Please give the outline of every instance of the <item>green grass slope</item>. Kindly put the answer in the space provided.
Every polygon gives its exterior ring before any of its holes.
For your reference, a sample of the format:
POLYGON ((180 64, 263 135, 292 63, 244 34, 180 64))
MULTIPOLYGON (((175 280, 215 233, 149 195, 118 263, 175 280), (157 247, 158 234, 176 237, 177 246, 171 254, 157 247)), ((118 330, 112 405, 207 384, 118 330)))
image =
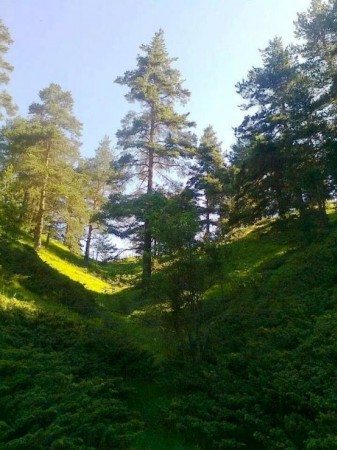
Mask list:
POLYGON ((29 240, 25 239, 21 242, 2 243, 0 255, 0 433, 0 449, 107 449, 146 449, 150 448, 179 450, 196 448, 185 443, 183 436, 160 419, 164 405, 170 404, 165 391, 157 387, 161 369, 153 359, 161 360, 154 331, 137 320, 131 320, 132 304, 140 306, 138 291, 130 289, 130 281, 137 277, 140 267, 136 260, 121 261, 111 265, 85 265, 80 257, 72 254, 62 245, 55 243, 42 251, 40 257, 33 251, 29 240))
POLYGON ((158 289, 150 300, 142 300, 136 284, 141 270, 137 260, 119 261, 105 265, 97 264, 88 265, 61 245, 54 243, 38 257, 28 241, 2 245, 0 256, 0 343, 2 350, 0 366, 0 449, 68 449, 209 450, 245 448, 249 449, 328 450, 337 448, 337 345, 337 231, 335 216, 331 215, 329 228, 322 231, 301 229, 296 222, 262 221, 254 227, 237 230, 228 242, 217 247, 213 255, 212 285, 204 294, 198 325, 191 338, 188 328, 177 334, 169 328, 169 310, 158 289))
MULTIPOLYGON (((337 384, 337 230, 333 222, 328 229, 317 234, 298 229, 296 223, 281 224, 276 222, 265 222, 251 230, 247 230, 222 249, 222 281, 208 292, 198 337, 202 351, 201 355, 190 354, 189 360, 177 361, 175 379, 177 394, 172 401, 167 419, 181 431, 193 430, 201 448, 217 450, 243 448, 251 449, 328 450, 337 448, 337 384)), ((189 347, 185 345, 180 352, 188 353, 189 347)))

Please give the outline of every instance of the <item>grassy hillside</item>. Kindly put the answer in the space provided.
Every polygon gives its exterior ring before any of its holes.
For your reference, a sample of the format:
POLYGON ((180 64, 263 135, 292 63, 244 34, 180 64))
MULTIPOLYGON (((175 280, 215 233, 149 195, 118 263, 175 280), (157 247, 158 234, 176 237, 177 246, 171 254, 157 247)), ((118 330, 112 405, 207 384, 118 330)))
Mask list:
MULTIPOLYGON (((337 334, 337 228, 332 214, 329 228, 320 232, 299 227, 295 221, 286 222, 264 221, 251 228, 237 230, 228 242, 212 250, 214 265, 210 267, 210 283, 198 312, 198 326, 191 331, 187 325, 177 331, 170 328, 170 309, 159 287, 151 299, 142 300, 137 285, 140 268, 136 259, 104 264, 85 265, 82 258, 72 254, 62 245, 54 243, 37 257, 28 240, 1 246, 0 346, 3 350, 0 362, 0 448, 7 449, 77 449, 114 448, 170 450, 209 449, 297 449, 316 450, 337 448, 336 388, 337 371, 335 338, 337 334)), ((155 283, 159 283, 164 269, 155 274, 155 283)))
POLYGON ((140 304, 138 291, 130 289, 130 281, 137 277, 140 269, 137 260, 121 261, 109 266, 97 265, 86 266, 80 257, 72 254, 60 244, 54 243, 38 257, 31 247, 30 242, 26 239, 21 242, 2 245, 0 257, 1 270, 0 283, 0 343, 2 350, 0 362, 0 449, 76 449, 149 448, 194 449, 184 439, 180 433, 169 428, 159 419, 164 405, 169 406, 167 390, 159 387, 161 353, 158 332, 137 319, 133 321, 131 313, 121 312, 132 308, 132 304, 140 304), (108 292, 116 293, 113 298, 108 292))
POLYGON ((337 418, 335 408, 337 397, 335 383, 337 379, 336 347, 335 340, 337 333, 337 230, 333 223, 330 228, 315 235, 304 232, 291 223, 285 224, 266 222, 240 237, 223 249, 223 286, 218 285, 210 292, 204 310, 204 319, 199 331, 199 338, 202 343, 202 355, 197 358, 193 357, 181 364, 177 361, 176 385, 178 392, 171 405, 169 420, 181 431, 193 429, 202 448, 215 449, 298 449, 317 450, 337 448, 337 418))

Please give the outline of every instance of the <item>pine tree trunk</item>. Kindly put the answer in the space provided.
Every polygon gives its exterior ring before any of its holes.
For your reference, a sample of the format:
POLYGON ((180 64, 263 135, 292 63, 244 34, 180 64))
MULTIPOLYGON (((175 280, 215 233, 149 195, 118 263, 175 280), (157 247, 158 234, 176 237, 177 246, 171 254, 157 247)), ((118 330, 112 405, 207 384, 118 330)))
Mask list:
MULTIPOLYGON (((144 234, 143 257, 143 281, 144 291, 147 292, 150 284, 152 272, 152 233, 150 220, 146 219, 144 223, 144 234)), ((154 153, 153 149, 149 149, 149 166, 148 179, 147 194, 151 194, 153 189, 153 161, 154 153)))
POLYGON ((276 187, 276 196, 277 208, 279 216, 282 219, 284 219, 288 210, 285 200, 283 197, 283 193, 282 186, 281 188, 278 184, 276 187))
POLYGON ((319 218, 320 224, 322 227, 326 227, 328 224, 328 216, 327 216, 325 200, 324 199, 320 199, 318 207, 319 209, 319 218))
POLYGON ((151 240, 152 242, 151 230, 151 226, 150 221, 146 218, 144 225, 144 237, 143 260, 143 283, 144 291, 147 292, 151 281, 152 267, 151 240))
POLYGON ((42 236, 44 224, 44 218, 46 199, 47 190, 48 176, 48 170, 50 158, 51 144, 48 140, 46 151, 45 162, 45 169, 46 171, 40 195, 39 207, 37 217, 35 230, 34 237, 34 248, 37 252, 41 249, 42 241, 42 236))
MULTIPOLYGON (((88 234, 87 234, 85 250, 84 259, 85 261, 89 261, 90 257, 90 250, 92 238, 92 236, 94 228, 94 224, 90 223, 88 226, 88 234)), ((101 202, 100 203, 96 196, 93 200, 93 206, 92 213, 93 215, 100 206, 101 202)), ((99 192, 100 188, 100 184, 98 180, 97 182, 97 192, 99 192)), ((102 189, 104 190, 104 183, 102 189)), ((92 219, 93 218, 89 219, 92 220, 92 219)))
POLYGON ((93 229, 93 225, 91 224, 89 224, 87 237, 86 242, 85 252, 84 259, 87 261, 89 261, 90 255, 90 248, 92 237, 93 229))
POLYGON ((317 188, 318 203, 319 219, 320 225, 323 227, 327 226, 328 222, 328 219, 326 209, 325 194, 324 196, 325 190, 324 183, 322 182, 317 188))
POLYGON ((48 231, 45 245, 47 246, 45 247, 48 247, 50 243, 51 233, 51 228, 49 227, 48 231))
MULTIPOLYGON (((289 210, 289 205, 286 198, 286 190, 284 182, 284 177, 283 173, 284 173, 282 161, 279 157, 275 163, 275 179, 274 184, 275 198, 277 206, 277 212, 280 218, 283 220, 289 210)), ((282 111, 285 112, 285 106, 283 106, 282 111)), ((284 128, 287 129, 287 126, 284 128)))
MULTIPOLYGON (((144 294, 146 295, 149 289, 151 280, 152 270, 152 233, 150 220, 147 218, 144 223, 144 233, 143 256, 143 262, 142 260, 143 268, 143 284, 144 294)), ((148 168, 147 191, 148 195, 152 194, 153 188, 154 155, 154 135, 155 129, 154 110, 154 106, 152 106, 151 111, 151 123, 149 144, 148 155, 148 168)))
POLYGON ((42 241, 42 236, 44 224, 44 215, 45 209, 46 191, 47 181, 47 177, 46 175, 44 182, 40 195, 39 208, 37 216, 37 221, 35 229, 34 244, 34 248, 37 252, 41 249, 42 241))
POLYGON ((297 204, 296 207, 298 208, 300 215, 300 219, 304 219, 303 218, 305 214, 305 204, 303 200, 303 195, 301 189, 297 189, 296 192, 296 200, 297 204))

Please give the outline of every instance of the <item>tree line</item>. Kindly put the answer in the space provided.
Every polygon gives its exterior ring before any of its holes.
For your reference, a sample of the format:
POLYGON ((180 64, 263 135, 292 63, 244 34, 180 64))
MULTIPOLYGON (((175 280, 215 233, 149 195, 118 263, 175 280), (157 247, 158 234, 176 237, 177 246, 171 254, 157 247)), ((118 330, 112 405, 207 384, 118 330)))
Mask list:
MULTIPOLYGON (((35 250, 41 249, 42 237, 62 239, 70 248, 79 250, 81 242, 84 259, 92 258, 92 246, 95 239, 100 242, 103 258, 109 254, 109 240, 106 236, 111 234, 131 240, 133 247, 142 255, 143 273, 142 280, 145 290, 150 286, 154 258, 183 256, 191 262, 191 254, 201 246, 225 237, 233 226, 250 224, 264 217, 297 217, 307 227, 327 225, 326 201, 334 197, 337 185, 336 156, 337 34, 337 0, 313 0, 309 9, 299 14, 295 23, 296 43, 286 46, 279 37, 274 38, 262 52, 262 65, 254 68, 235 87, 243 99, 242 109, 247 113, 242 122, 235 130, 236 143, 225 155, 213 127, 208 125, 199 139, 193 131, 195 124, 186 113, 180 113, 179 105, 186 106, 190 94, 166 49, 163 31, 159 30, 148 45, 141 45, 135 69, 127 71, 114 81, 128 88, 126 100, 136 107, 123 118, 116 134, 118 154, 107 135, 103 138, 92 158, 83 158, 79 153, 81 125, 74 115, 72 94, 53 83, 39 92, 39 101, 30 105, 27 118, 17 117, 7 119, 0 132, 0 210, 1 214, 0 229, 2 236, 12 236, 20 230, 33 233, 35 250)), ((4 58, 12 41, 8 29, 0 21, 0 84, 7 85, 13 67, 4 58)), ((0 95, 1 119, 16 113, 10 96, 5 90, 0 95)))

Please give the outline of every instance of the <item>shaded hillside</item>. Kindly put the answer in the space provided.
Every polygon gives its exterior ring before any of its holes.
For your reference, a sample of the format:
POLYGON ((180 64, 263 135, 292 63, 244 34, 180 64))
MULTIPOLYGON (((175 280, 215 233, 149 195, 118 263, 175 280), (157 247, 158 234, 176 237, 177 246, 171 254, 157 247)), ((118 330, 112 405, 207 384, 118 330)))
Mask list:
POLYGON ((177 353, 175 379, 177 394, 168 413, 168 421, 182 431, 193 430, 202 449, 233 449, 240 448, 273 450, 277 448, 317 450, 337 448, 337 418, 335 410, 337 391, 335 387, 337 371, 335 338, 337 334, 337 232, 335 225, 311 238, 289 222, 280 229, 280 223, 266 223, 222 249, 224 255, 222 297, 220 285, 209 293, 198 337, 202 350, 201 355, 192 354, 190 346, 183 345, 181 351, 187 356, 183 362, 177 353))
POLYGON ((153 363, 153 348, 150 337, 151 331, 130 322, 122 314, 110 313, 104 306, 104 301, 111 298, 105 293, 87 290, 81 283, 72 279, 75 268, 84 280, 88 272, 91 278, 86 284, 104 287, 101 279, 109 274, 111 286, 123 296, 117 300, 124 301, 123 288, 127 290, 130 284, 124 282, 137 273, 138 263, 122 261, 110 267, 99 265, 89 268, 77 257, 58 244, 43 252, 43 261, 32 249, 30 243, 3 243, 1 255, 0 334, 1 357, 0 362, 0 449, 77 449, 148 448, 158 444, 157 448, 182 450, 195 448, 186 444, 181 435, 157 419, 162 413, 162 406, 170 404, 166 393, 159 387, 160 367, 153 363), (147 338, 151 352, 143 351, 147 338), (52 267, 55 261, 59 271, 52 267))
POLYGON ((139 271, 138 261, 124 261, 90 267, 58 245, 50 247, 41 260, 28 244, 12 244, 2 253, 1 340, 1 441, 0 448, 65 448, 116 448, 169 450, 224 449, 277 449, 320 450, 337 448, 336 388, 337 371, 335 338, 337 333, 337 228, 332 214, 329 227, 320 231, 303 230, 295 219, 282 222, 265 220, 253 227, 236 230, 224 245, 217 244, 206 250, 209 284, 199 307, 197 326, 192 331, 188 320, 195 321, 186 311, 179 330, 173 328, 168 300, 160 289, 168 266, 159 267, 154 276, 155 289, 151 299, 142 299, 135 284, 139 271), (114 293, 91 291, 72 279, 75 266, 80 278, 86 274, 109 283, 114 293))

